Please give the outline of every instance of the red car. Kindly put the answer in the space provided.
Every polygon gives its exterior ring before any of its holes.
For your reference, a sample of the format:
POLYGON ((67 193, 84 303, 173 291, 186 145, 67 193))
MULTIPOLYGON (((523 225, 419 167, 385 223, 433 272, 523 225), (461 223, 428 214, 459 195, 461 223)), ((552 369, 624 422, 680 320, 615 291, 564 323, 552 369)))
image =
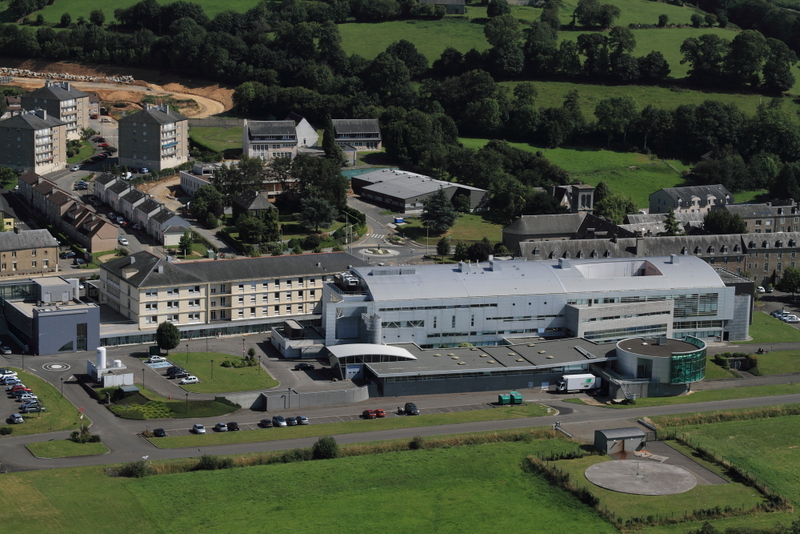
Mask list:
POLYGON ((362 414, 362 418, 365 419, 374 419, 378 416, 377 415, 375 410, 364 410, 362 414))
POLYGON ((386 414, 384 410, 382 409, 376 409, 375 412, 377 418, 382 418, 386 417, 386 414))
POLYGON ((9 391, 10 394, 14 394, 15 392, 19 391, 32 392, 31 388, 26 387, 23 385, 17 385, 9 391))
POLYGON ((103 143, 99 143, 98 146, 101 147, 109 147, 110 145, 108 143, 104 142, 103 143))

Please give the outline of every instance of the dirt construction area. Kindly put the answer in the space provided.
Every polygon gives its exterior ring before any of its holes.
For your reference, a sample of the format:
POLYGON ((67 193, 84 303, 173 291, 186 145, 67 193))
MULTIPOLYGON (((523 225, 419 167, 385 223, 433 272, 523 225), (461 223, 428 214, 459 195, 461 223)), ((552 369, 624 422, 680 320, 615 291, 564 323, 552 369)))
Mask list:
MULTIPOLYGON (((2 60, 0 65, 46 73, 66 73, 76 75, 104 76, 125 75, 133 76, 135 80, 132 84, 101 83, 74 81, 69 82, 75 87, 85 92, 96 92, 101 100, 101 105, 121 111, 128 109, 141 109, 140 101, 147 95, 158 102, 159 98, 178 100, 181 113, 190 118, 202 118, 223 113, 233 107, 233 88, 198 80, 184 79, 175 73, 121 68, 88 66, 70 63, 35 61, 31 60, 20 62, 2 60)), ((15 76, 12 85, 19 85, 28 91, 43 86, 45 80, 36 78, 21 78, 15 76)))

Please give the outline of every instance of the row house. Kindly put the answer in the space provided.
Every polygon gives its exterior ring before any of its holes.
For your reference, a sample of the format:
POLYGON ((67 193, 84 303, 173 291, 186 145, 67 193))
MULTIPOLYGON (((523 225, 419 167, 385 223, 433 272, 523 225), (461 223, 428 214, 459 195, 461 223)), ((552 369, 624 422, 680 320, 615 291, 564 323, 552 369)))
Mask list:
POLYGON ((742 218, 746 224, 748 233, 759 233, 794 232, 800 231, 800 207, 792 202, 786 205, 780 205, 776 203, 769 202, 758 204, 743 204, 722 206, 716 209, 723 209, 742 218))
POLYGON ((132 185, 122 180, 117 180, 116 182, 109 184, 104 193, 104 198, 98 197, 112 207, 114 211, 120 211, 120 201, 123 196, 135 188, 132 185))
POLYGON ((34 90, 21 96, 21 105, 24 110, 45 110, 50 116, 63 122, 65 126, 66 140, 80 139, 81 129, 89 127, 89 95, 76 89, 68 82, 59 82, 47 81, 44 86, 34 90))
POLYGON ((58 243, 47 230, 35 230, 21 231, 17 227, 11 232, 0 232, 0 276, 32 275, 36 274, 40 275, 58 270, 58 243))
POLYGON ((135 188, 133 188, 119 199, 119 210, 123 215, 123 217, 129 221, 133 221, 135 217, 135 208, 149 197, 144 193, 135 188))
POLYGON ((166 321, 189 328, 217 324, 276 325, 287 319, 311 319, 319 316, 321 309, 322 286, 335 275, 353 266, 365 266, 365 262, 344 252, 287 256, 189 262, 177 264, 145 252, 140 252, 127 257, 112 260, 102 265, 99 284, 101 301, 137 324, 140 330, 156 329, 159 323, 166 321))
POLYGON ((140 224, 143 229, 147 228, 149 219, 163 209, 163 205, 150 197, 146 197, 144 201, 136 205, 133 211, 133 216, 130 218, 131 222, 140 224))
POLYGON ((35 111, 23 112, 0 121, 0 165, 21 172, 29 170, 39 173, 45 173, 61 170, 67 162, 66 149, 67 143, 66 124, 42 108, 35 111))
POLYGON ((114 250, 117 246, 118 233, 117 228, 98 215, 94 210, 75 201, 63 215, 61 228, 71 241, 75 242, 93 252, 114 250))

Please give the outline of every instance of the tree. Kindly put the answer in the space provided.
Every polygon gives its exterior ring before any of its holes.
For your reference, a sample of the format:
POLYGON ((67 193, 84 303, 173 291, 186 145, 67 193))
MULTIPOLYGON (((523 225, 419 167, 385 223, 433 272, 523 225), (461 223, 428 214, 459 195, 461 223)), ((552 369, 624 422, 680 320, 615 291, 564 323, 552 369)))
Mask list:
POLYGON ((776 178, 770 186, 770 194, 772 198, 787 199, 791 198, 796 199, 800 199, 800 162, 785 163, 781 169, 776 178))
POLYGON ((238 217, 235 224, 241 241, 247 243, 262 243, 262 235, 264 232, 264 225, 263 221, 246 213, 244 213, 238 217))
POLYGON ((637 61, 641 78, 651 81, 657 81, 664 80, 669 75, 671 71, 668 63, 661 52, 657 51, 652 51, 645 56, 637 58, 637 61))
POLYGON ((616 26, 609 32, 608 41, 608 45, 613 55, 620 55, 624 53, 631 53, 636 47, 636 40, 634 34, 629 28, 622 26, 616 26))
POLYGON ((507 0, 490 0, 487 9, 487 15, 490 19, 496 17, 509 14, 511 13, 511 10, 507 0))
POLYGON ((330 114, 326 118, 325 126, 323 134, 323 141, 322 146, 326 158, 336 163, 341 166, 345 163, 345 159, 342 149, 336 143, 334 130, 330 114))
POLYGON ((663 28, 668 24, 668 16, 664 14, 658 16, 658 27, 663 28))
POLYGON ((188 256, 188 254, 192 251, 193 239, 192 233, 190 229, 186 229, 179 241, 179 250, 182 250, 184 252, 184 256, 188 256))
POLYGON ((319 438, 312 448, 312 457, 314 460, 325 459, 336 459, 339 455, 339 445, 333 436, 324 436, 319 438))
POLYGON ((714 34, 704 34, 696 38, 688 38, 681 44, 680 51, 684 57, 680 64, 690 63, 688 75, 693 82, 704 85, 718 85, 723 74, 723 63, 727 54, 730 42, 714 34))
POLYGON ((63 13, 60 19, 60 23, 59 25, 60 27, 65 28, 69 27, 72 21, 71 16, 69 13, 63 13))
POLYGON ((172 322, 166 321, 159 324, 156 334, 156 343, 161 350, 169 351, 177 347, 180 342, 180 331, 172 322))
POLYGON ((793 294, 799 292, 800 292, 800 269, 792 267, 786 267, 783 271, 781 278, 777 286, 778 291, 789 292, 793 294))
POLYGON ((307 228, 312 228, 318 233, 320 226, 328 227, 338 215, 338 210, 329 202, 323 198, 315 197, 307 197, 301 200, 301 206, 300 223, 307 228))
POLYGON ((605 218, 620 225, 627 214, 635 212, 635 205, 630 197, 620 194, 613 194, 600 201, 602 202, 595 203, 594 214, 605 218))
POLYGON ((703 228, 707 231, 713 234, 742 234, 747 232, 747 223, 737 214, 733 214, 726 210, 722 209, 709 211, 705 216, 703 220, 703 228))
POLYGON ((717 17, 714 15, 709 13, 705 15, 704 19, 706 24, 709 28, 713 27, 717 22, 717 17))
POLYGON ((83 142, 87 141, 93 136, 98 134, 99 133, 91 128, 87 127, 85 128, 81 128, 80 133, 80 137, 83 142))
POLYGON ((263 228, 261 236, 261 244, 267 244, 274 243, 280 240, 281 233, 281 229, 279 221, 279 213, 277 209, 271 209, 267 210, 263 210, 259 215, 259 218, 263 224, 263 228))
POLYGON ((753 30, 745 30, 738 33, 731 42, 729 50, 724 61, 724 71, 731 83, 739 85, 749 84, 754 87, 760 84, 759 74, 765 61, 770 53, 770 49, 765 38, 760 32, 753 30))
POLYGON ((590 27, 595 26, 598 14, 600 10, 600 5, 598 0, 579 0, 579 1, 573 14, 573 18, 582 26, 590 27))
POLYGON ((450 254, 451 242, 450 238, 446 236, 442 236, 437 243, 437 253, 441 258, 443 260, 445 256, 450 254))
POLYGON ((423 210, 421 218, 425 226, 436 235, 442 234, 454 225, 457 219, 458 215, 450 200, 442 188, 441 188, 427 199, 423 201, 423 210))
POLYGON ((93 10, 90 14, 89 19, 91 23, 97 26, 102 26, 105 21, 105 16, 102 10, 93 10))
POLYGON ((681 225, 677 220, 674 211, 671 207, 664 221, 664 231, 662 235, 667 236, 674 236, 682 234, 682 229, 681 225))
POLYGON ((456 245, 455 248, 453 259, 457 261, 463 261, 468 259, 468 245, 460 240, 456 245))
POLYGON ((627 95, 620 97, 614 97, 602 100, 597 104, 594 113, 598 120, 598 128, 607 132, 609 146, 613 133, 623 133, 623 142, 625 142, 628 131, 638 116, 638 112, 635 100, 631 97, 627 95))
POLYGON ((768 57, 762 69, 763 81, 763 85, 764 89, 770 92, 781 92, 789 90, 795 84, 795 77, 792 72, 792 68, 797 61, 797 55, 783 42, 772 38, 768 38, 767 42, 769 49, 768 57))
POLYGON ((467 252, 468 259, 471 261, 482 262, 487 261, 489 256, 493 253, 494 249, 488 239, 485 236, 482 240, 469 246, 467 252))
POLYGON ((387 53, 392 55, 404 62, 412 78, 418 78, 424 75, 427 71, 429 67, 427 58, 422 54, 418 50, 414 44, 407 40, 403 39, 389 45, 386 50, 387 53))
POLYGON ((608 28, 612 27, 615 20, 620 16, 621 12, 620 8, 612 4, 605 4, 601 6, 596 19, 598 25, 603 28, 608 28))
POLYGON ((704 21, 704 17, 702 15, 698 14, 693 14, 690 18, 693 27, 698 28, 702 25, 704 21))
POLYGON ((594 202, 595 204, 601 201, 607 197, 612 194, 609 187, 605 181, 600 181, 597 185, 594 192, 594 202))

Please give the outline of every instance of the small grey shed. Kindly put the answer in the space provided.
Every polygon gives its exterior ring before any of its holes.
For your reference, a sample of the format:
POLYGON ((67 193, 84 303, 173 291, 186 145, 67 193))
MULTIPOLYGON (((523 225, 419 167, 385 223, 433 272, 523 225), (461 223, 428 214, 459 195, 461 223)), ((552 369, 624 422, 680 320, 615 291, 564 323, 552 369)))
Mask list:
POLYGON ((600 430, 595 430, 595 448, 608 454, 627 452, 631 453, 639 450, 645 447, 646 443, 646 433, 642 430, 636 427, 623 428, 600 430))

